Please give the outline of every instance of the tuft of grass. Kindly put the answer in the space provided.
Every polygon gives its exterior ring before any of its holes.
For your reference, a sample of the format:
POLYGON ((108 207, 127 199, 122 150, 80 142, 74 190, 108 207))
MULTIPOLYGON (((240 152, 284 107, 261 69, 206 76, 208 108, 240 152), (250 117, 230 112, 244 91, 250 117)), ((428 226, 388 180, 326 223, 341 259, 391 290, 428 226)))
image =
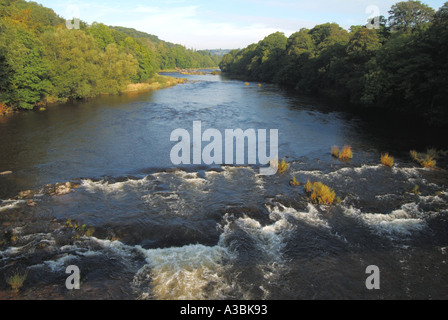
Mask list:
POLYGON ((419 191, 419 186, 417 185, 416 184, 410 192, 416 195, 418 195, 422 192, 419 191))
POLYGON ((278 169, 278 173, 281 174, 285 172, 286 172, 286 171, 289 167, 289 166, 286 162, 284 158, 280 164, 279 162, 278 169))
POLYGON ((21 274, 17 272, 5 280, 7 281, 7 283, 11 286, 12 290, 16 293, 18 293, 23 284, 27 277, 27 273, 29 272, 25 272, 25 274, 21 274))
POLYGON ((14 230, 13 231, 11 236, 11 240, 14 244, 15 243, 18 241, 19 241, 20 237, 20 235, 18 231, 14 230))
POLYGON ((290 185, 293 186, 300 186, 300 182, 296 180, 296 179, 295 175, 291 181, 290 180, 290 185))
POLYGON ((428 168, 432 169, 436 167, 436 160, 429 155, 427 155, 423 161, 421 163, 422 166, 428 168))
POLYGON ((339 154, 339 159, 345 161, 347 161, 353 159, 353 155, 352 150, 350 146, 344 146, 342 150, 339 154))
POLYGON ((313 184, 308 180, 306 184, 305 185, 305 190, 308 194, 309 193, 312 191, 313 185, 313 184))
POLYGON ((338 158, 339 158, 339 147, 337 146, 333 146, 331 150, 331 153, 333 157, 338 158))
POLYGON ((393 167, 394 163, 394 157, 390 156, 389 153, 385 153, 387 154, 381 155, 381 162, 384 166, 393 167))
POLYGON ((310 197, 313 203, 315 203, 321 205, 330 205, 335 203, 336 197, 335 191, 333 190, 328 186, 320 182, 311 183, 309 180, 305 186, 305 189, 307 193, 311 193, 310 197))
POLYGON ((419 162, 420 162, 419 156, 417 152, 418 151, 412 150, 411 149, 410 154, 411 157, 414 161, 419 162))
POLYGON ((436 166, 436 162, 435 158, 439 157, 438 156, 438 152, 437 151, 433 149, 429 149, 426 153, 418 153, 417 151, 413 150, 410 151, 410 155, 413 160, 418 163, 422 166, 427 168, 434 169, 436 166))
POLYGON ((80 225, 76 223, 72 222, 72 220, 68 219, 65 224, 66 229, 71 229, 75 232, 73 238, 75 239, 79 239, 85 236, 89 237, 93 236, 94 232, 95 232, 95 228, 91 227, 90 229, 86 224, 80 225))

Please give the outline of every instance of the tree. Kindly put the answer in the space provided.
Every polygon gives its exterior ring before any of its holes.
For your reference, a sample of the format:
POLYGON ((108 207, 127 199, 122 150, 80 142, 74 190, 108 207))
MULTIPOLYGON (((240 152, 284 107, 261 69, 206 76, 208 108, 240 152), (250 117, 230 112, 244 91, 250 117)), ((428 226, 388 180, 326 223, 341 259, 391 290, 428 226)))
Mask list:
POLYGON ((419 1, 410 0, 397 3, 393 5, 390 11, 389 23, 390 27, 394 30, 398 30, 409 31, 414 29, 420 25, 431 21, 435 13, 434 9, 425 4, 424 4, 419 1))
POLYGON ((373 29, 362 28, 353 34, 346 48, 346 56, 343 60, 344 66, 339 68, 339 72, 336 73, 343 86, 348 89, 351 102, 357 104, 361 103, 362 94, 365 84, 365 75, 367 66, 369 61, 376 56, 376 54, 381 47, 380 39, 377 31, 373 29))
POLYGON ((334 45, 340 44, 344 45, 348 42, 349 38, 348 32, 341 27, 335 23, 327 23, 325 24, 317 25, 309 32, 314 42, 316 49, 318 55, 327 48, 334 45))
POLYGON ((92 35, 95 39, 97 42, 99 47, 103 50, 105 50, 108 45, 114 43, 115 43, 114 38, 112 32, 112 30, 105 25, 101 23, 94 22, 88 29, 88 33, 92 35))
POLYGON ((132 55, 137 59, 138 63, 138 72, 130 78, 136 83, 148 81, 158 70, 158 65, 161 63, 157 61, 156 53, 147 46, 143 44, 141 40, 134 39, 130 37, 126 37, 123 42, 122 46, 125 52, 132 55))
POLYGON ((42 40, 45 47, 45 58, 48 62, 49 68, 49 77, 52 84, 52 89, 50 93, 60 99, 78 99, 93 96, 99 93, 97 89, 101 80, 100 59, 100 50, 94 38, 81 30, 76 30, 60 29, 55 31, 47 32, 42 35, 42 40))
POLYGON ((98 89, 100 94, 102 93, 115 94, 121 91, 126 85, 130 83, 130 78, 137 74, 138 62, 132 54, 120 53, 116 44, 110 44, 106 47, 105 52, 100 54, 100 60, 101 80, 98 84, 98 89))
POLYGON ((268 36, 261 41, 258 45, 256 51, 256 58, 252 62, 251 66, 252 72, 252 76, 256 79, 262 81, 272 81, 276 73, 280 69, 281 65, 281 57, 285 50, 286 49, 287 39, 284 34, 280 32, 276 32, 268 36))
POLYGON ((275 81, 290 87, 295 87, 299 80, 303 78, 304 73, 303 68, 308 62, 310 58, 314 57, 315 47, 313 40, 308 29, 302 28, 301 30, 293 34, 289 37, 285 51, 282 60, 282 64, 281 68, 276 76, 275 81))
POLYGON ((20 27, 6 26, 2 26, 0 30, 0 73, 2 77, 0 95, 1 101, 13 106, 24 109, 32 109, 37 102, 41 101, 51 86, 47 78, 48 72, 47 67, 42 58, 43 55, 41 42, 34 38, 32 33, 20 27))

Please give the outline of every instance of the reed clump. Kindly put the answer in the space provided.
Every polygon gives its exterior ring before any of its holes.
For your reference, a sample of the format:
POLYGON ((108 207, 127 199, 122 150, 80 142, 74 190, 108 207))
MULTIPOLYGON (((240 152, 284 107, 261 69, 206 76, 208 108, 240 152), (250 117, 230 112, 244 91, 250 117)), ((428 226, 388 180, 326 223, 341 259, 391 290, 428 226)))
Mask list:
POLYGON ((284 158, 278 165, 278 174, 281 174, 287 171, 289 167, 289 166, 286 162, 284 158))
POLYGON ((305 184, 305 191, 309 194, 310 194, 311 201, 316 204, 323 205, 331 205, 335 203, 336 197, 335 191, 333 190, 328 186, 320 182, 315 182, 313 183, 309 181, 305 184))
POLYGON ((438 155, 437 151, 433 150, 434 149, 430 149, 425 153, 418 153, 417 151, 413 150, 410 151, 410 155, 413 160, 418 163, 422 166, 426 168, 434 169, 436 166, 436 161, 435 159, 438 155))
POLYGON ((23 273, 25 274, 20 274, 18 271, 11 276, 6 279, 6 281, 11 287, 14 293, 18 293, 20 289, 21 287, 22 289, 23 284, 27 277, 28 272, 23 273))
POLYGON ((298 181, 297 180, 295 176, 294 176, 292 180, 290 180, 290 185, 293 186, 299 186, 302 184, 298 181))
POLYGON ((353 157, 352 148, 349 146, 344 146, 342 150, 339 155, 339 159, 343 161, 347 161, 353 159, 353 157))
POLYGON ((384 166, 393 167, 394 163, 394 157, 390 156, 389 153, 386 153, 381 155, 381 162, 384 166))
POLYGON ((339 147, 337 146, 333 146, 331 150, 331 153, 334 158, 339 158, 339 147))
POLYGON ((332 146, 331 151, 332 156, 342 161, 348 161, 352 159, 353 159, 353 154, 351 146, 345 145, 342 149, 341 151, 338 146, 332 146))

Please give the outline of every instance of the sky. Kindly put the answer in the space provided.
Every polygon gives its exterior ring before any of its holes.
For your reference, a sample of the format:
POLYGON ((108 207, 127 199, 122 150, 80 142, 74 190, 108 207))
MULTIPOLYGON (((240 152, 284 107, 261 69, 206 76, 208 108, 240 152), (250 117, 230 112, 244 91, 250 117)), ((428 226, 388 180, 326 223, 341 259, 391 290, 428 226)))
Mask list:
MULTIPOLYGON (((353 25, 365 24, 369 17, 381 15, 388 16, 388 11, 397 0, 249 0, 125 0, 33 0, 45 6, 52 9, 60 16, 67 19, 72 18, 78 18, 90 24, 94 22, 100 22, 110 26, 120 26, 132 28, 157 36, 161 39, 170 42, 184 45, 188 48, 200 50, 205 49, 232 49, 243 48, 262 39, 272 33, 279 31, 288 36, 302 28, 312 28, 316 25, 328 22, 335 22, 346 29, 353 25)), ((422 0, 422 2, 432 7, 436 10, 442 6, 446 0, 422 0)))

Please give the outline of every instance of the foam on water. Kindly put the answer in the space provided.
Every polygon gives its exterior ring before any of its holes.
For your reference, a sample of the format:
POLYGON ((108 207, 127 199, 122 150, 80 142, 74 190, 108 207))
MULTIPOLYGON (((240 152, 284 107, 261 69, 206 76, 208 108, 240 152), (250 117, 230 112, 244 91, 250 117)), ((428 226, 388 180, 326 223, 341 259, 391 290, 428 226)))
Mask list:
POLYGON ((72 263, 79 258, 75 255, 70 254, 66 254, 56 260, 51 260, 45 261, 44 260, 43 265, 49 268, 50 268, 51 271, 55 272, 59 272, 65 270, 65 266, 72 263))
MULTIPOLYGON (((358 175, 374 173, 384 167, 383 165, 380 164, 376 165, 363 165, 360 167, 344 167, 334 171, 327 173, 325 173, 319 170, 310 171, 308 170, 293 170, 294 175, 300 175, 309 176, 318 179, 322 179, 326 177, 334 179, 341 178, 345 178, 349 177, 354 174, 358 175)), ((421 177, 420 172, 421 168, 409 167, 402 167, 394 166, 392 169, 392 173, 395 175, 401 174, 407 178, 412 178, 416 179, 421 177)))
MULTIPOLYGON (((319 216, 317 209, 309 204, 307 212, 300 212, 294 209, 279 204, 269 209, 272 223, 263 226, 257 219, 244 215, 236 219, 231 219, 229 215, 226 215, 219 242, 216 246, 192 245, 181 247, 150 249, 137 248, 145 257, 147 264, 141 268, 134 278, 134 285, 142 290, 140 299, 181 300, 220 299, 225 297, 228 292, 239 286, 236 278, 225 274, 235 261, 235 251, 230 251, 226 244, 226 238, 233 236, 235 229, 244 231, 252 240, 257 249, 262 252, 262 258, 258 263, 257 268, 262 271, 266 283, 259 285, 267 297, 269 293, 269 284, 281 275, 286 263, 283 257, 283 252, 286 245, 288 235, 295 230, 294 221, 300 220, 313 225, 329 228, 327 223, 319 216), (149 283, 146 289, 145 283, 149 283)), ((105 240, 102 245, 107 247, 112 244, 105 240)), ((236 241, 245 241, 243 238, 236 241)))
POLYGON ((306 223, 314 226, 318 226, 327 228, 331 228, 330 227, 327 222, 321 216, 316 208, 313 204, 309 203, 306 211, 298 211, 293 208, 287 207, 281 204, 277 204, 277 205, 270 209, 270 215, 271 219, 287 219, 288 217, 292 217, 296 219, 306 223))
POLYGON ((349 207, 351 208, 343 207, 345 214, 355 217, 367 225, 379 235, 385 235, 394 238, 397 236, 408 236, 415 232, 422 230, 426 227, 425 221, 424 221, 416 203, 404 204, 400 209, 393 211, 389 214, 362 213, 360 209, 349 207))
POLYGON ((82 180, 81 187, 88 191, 88 192, 93 193, 101 192, 105 194, 109 194, 125 192, 125 188, 131 188, 135 189, 140 187, 148 183, 147 177, 141 179, 134 180, 129 178, 127 181, 111 183, 103 180, 99 181, 93 181, 89 179, 85 180, 82 180))
POLYGON ((26 201, 24 200, 3 200, 0 204, 0 212, 12 209, 17 208, 22 204, 26 203, 26 201))
POLYGON ((23 248, 24 247, 9 247, 3 251, 0 251, 0 256, 4 259, 15 256, 21 253, 23 248))
POLYGON ((190 173, 186 173, 188 172, 177 170, 179 171, 175 171, 174 175, 180 178, 185 182, 186 182, 190 183, 194 185, 201 186, 207 183, 207 180, 202 178, 198 177, 198 174, 196 172, 190 173))
MULTIPOLYGON (((146 258, 148 264, 141 269, 134 278, 134 284, 139 287, 144 280, 151 280, 152 296, 159 300, 188 300, 221 299, 228 286, 221 276, 225 267, 224 260, 230 257, 229 253, 225 248, 218 245, 213 247, 209 247, 201 245, 190 245, 185 247, 173 248, 144 250, 140 248, 146 258)), ((151 295, 143 293, 141 298, 150 298, 151 295)))

